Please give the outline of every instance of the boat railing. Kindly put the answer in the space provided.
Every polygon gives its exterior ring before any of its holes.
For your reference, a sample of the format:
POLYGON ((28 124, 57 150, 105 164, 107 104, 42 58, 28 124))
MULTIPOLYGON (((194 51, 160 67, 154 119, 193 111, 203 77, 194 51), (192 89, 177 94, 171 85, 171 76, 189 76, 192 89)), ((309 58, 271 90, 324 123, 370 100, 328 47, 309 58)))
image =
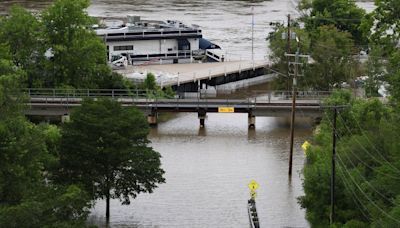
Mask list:
POLYGON ((183 36, 198 35, 202 35, 202 34, 201 30, 196 30, 179 29, 175 30, 157 30, 153 31, 151 30, 147 31, 133 32, 132 31, 117 33, 110 33, 104 34, 99 36, 103 37, 108 40, 119 39, 140 38, 144 38, 149 37, 147 38, 156 37, 160 37, 183 36))
POLYGON ((165 59, 184 58, 190 58, 194 56, 196 56, 195 55, 192 50, 181 50, 174 52, 170 53, 156 54, 132 54, 128 57, 132 60, 144 60, 165 59))

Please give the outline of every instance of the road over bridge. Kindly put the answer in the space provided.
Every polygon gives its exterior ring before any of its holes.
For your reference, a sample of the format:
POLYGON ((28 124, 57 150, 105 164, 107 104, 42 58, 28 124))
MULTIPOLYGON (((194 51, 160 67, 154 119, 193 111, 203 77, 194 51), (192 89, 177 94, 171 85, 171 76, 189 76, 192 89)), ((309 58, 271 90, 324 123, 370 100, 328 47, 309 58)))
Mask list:
MULTIPOLYGON (((188 99, 174 98, 161 98, 155 94, 150 94, 145 91, 111 90, 68 90, 46 89, 27 89, 26 94, 29 99, 26 115, 31 116, 68 116, 75 106, 80 106, 84 98, 91 98, 95 99, 104 98, 110 98, 116 100, 126 107, 136 107, 141 110, 148 116, 148 120, 150 124, 156 124, 158 114, 164 112, 191 112, 198 113, 198 117, 203 127, 207 113, 219 113, 223 112, 234 113, 248 113, 249 126, 254 126, 256 116, 282 117, 290 116, 291 110, 291 92, 281 91, 271 91, 257 94, 251 97, 239 99, 218 99, 200 98, 202 97, 188 99)), ((321 103, 321 98, 328 96, 331 92, 305 92, 299 91, 297 94, 298 99, 296 105, 296 109, 300 115, 307 117, 316 118, 321 116, 323 111, 321 103)))

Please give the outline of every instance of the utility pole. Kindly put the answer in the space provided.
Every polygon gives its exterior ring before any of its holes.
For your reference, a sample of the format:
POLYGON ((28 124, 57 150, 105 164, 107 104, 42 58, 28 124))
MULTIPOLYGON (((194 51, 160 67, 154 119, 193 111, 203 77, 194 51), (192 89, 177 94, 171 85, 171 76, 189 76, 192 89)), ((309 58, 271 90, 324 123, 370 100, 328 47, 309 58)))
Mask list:
POLYGON ((293 152, 294 142, 294 133, 295 115, 296 103, 297 83, 297 78, 299 75, 299 71, 298 66, 303 64, 300 62, 300 58, 309 58, 309 56, 307 55, 300 55, 300 45, 298 37, 296 37, 297 45, 297 49, 296 54, 285 54, 288 58, 293 57, 295 57, 295 62, 292 62, 288 61, 289 72, 288 75, 292 75, 293 77, 292 92, 292 102, 291 123, 290 144, 289 170, 288 173, 290 177, 292 174, 293 152), (294 71, 292 74, 290 71, 290 66, 294 64, 294 71))
MULTIPOLYGON (((287 28, 287 53, 291 53, 291 42, 290 44, 291 36, 291 15, 289 14, 286 16, 288 17, 287 28)), ((287 60, 288 72, 289 70, 289 58, 288 56, 287 60)), ((287 90, 289 90, 289 79, 287 79, 287 90)))
MULTIPOLYGON (((291 124, 290 143, 290 149, 289 168, 289 176, 293 175, 292 174, 292 166, 293 154, 294 134, 295 115, 296 97, 297 87, 296 89, 297 84, 298 66, 296 63, 295 66, 292 88, 292 105, 291 120, 291 124)), ((295 61, 297 64, 299 57, 299 50, 296 51, 295 61)))
MULTIPOLYGON (((291 53, 291 45, 290 41, 291 37, 291 24, 290 19, 291 21, 291 15, 289 14, 286 16, 288 17, 287 28, 287 53, 291 53)), ((288 60, 288 66, 289 64, 289 58, 288 60)))
POLYGON ((252 61, 254 64, 254 6, 252 6, 252 61))
POLYGON ((335 216, 335 206, 334 208, 335 202, 335 170, 336 150, 336 136, 337 138, 336 129, 337 112, 337 108, 335 105, 334 109, 333 126, 332 132, 333 130, 332 137, 333 135, 332 156, 331 184, 330 189, 331 187, 331 207, 330 220, 330 224, 331 226, 334 222, 335 216))

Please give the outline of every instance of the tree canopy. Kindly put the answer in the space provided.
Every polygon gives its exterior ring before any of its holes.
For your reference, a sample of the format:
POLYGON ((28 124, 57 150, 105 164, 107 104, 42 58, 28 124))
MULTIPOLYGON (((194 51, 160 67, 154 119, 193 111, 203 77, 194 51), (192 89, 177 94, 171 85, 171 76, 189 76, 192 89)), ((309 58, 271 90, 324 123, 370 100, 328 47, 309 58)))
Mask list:
POLYGON ((308 31, 312 31, 316 29, 321 26, 327 25, 331 25, 335 26, 338 30, 350 33, 354 39, 357 44, 365 44, 366 41, 360 28, 365 11, 357 6, 354 1, 344 0, 313 0, 305 4, 302 4, 303 8, 310 8, 310 14, 304 17, 305 24, 308 31))
POLYGON ((5 46, 0 46, 0 155, 0 227, 84 227, 90 205, 90 199, 84 191, 75 185, 53 184, 52 173, 58 161, 57 142, 59 135, 57 129, 46 125, 38 126, 28 121, 23 114, 23 106, 21 102, 25 99, 19 91, 24 81, 25 72, 17 67, 13 62, 10 51, 5 46))
POLYGON ((134 108, 123 108, 118 102, 107 99, 103 99, 98 101, 86 100, 81 107, 75 109, 71 117, 71 122, 65 124, 62 131, 60 180, 75 183, 81 183, 87 191, 92 193, 93 199, 105 198, 107 203, 107 221, 109 217, 109 205, 110 199, 120 199, 123 204, 130 204, 130 197, 134 198, 141 192, 152 192, 157 185, 164 182, 163 171, 160 167, 160 154, 149 147, 147 138, 148 130, 148 124, 142 113, 134 108))
POLYGON ((116 76, 107 64, 106 49, 105 45, 101 39, 100 40, 90 26, 96 21, 86 13, 86 9, 89 5, 89 0, 56 0, 53 4, 43 11, 40 16, 36 16, 21 7, 16 6, 12 7, 9 16, 1 18, 0 23, 0 43, 10 46, 13 62, 27 73, 27 86, 32 87, 63 87, 86 88, 125 88, 126 84, 121 76, 116 76))

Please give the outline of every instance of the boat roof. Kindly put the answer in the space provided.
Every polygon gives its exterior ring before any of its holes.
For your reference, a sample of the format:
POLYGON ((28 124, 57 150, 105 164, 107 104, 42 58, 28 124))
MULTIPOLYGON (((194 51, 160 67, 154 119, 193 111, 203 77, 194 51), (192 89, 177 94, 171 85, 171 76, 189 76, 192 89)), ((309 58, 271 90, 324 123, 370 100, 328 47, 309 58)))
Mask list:
POLYGON ((112 20, 106 21, 108 20, 102 21, 105 26, 94 29, 98 35, 103 35, 115 33, 138 32, 149 32, 153 31, 157 32, 162 31, 179 31, 177 30, 186 31, 191 31, 195 30, 195 31, 199 30, 199 25, 194 25, 188 26, 179 21, 175 20, 158 21, 156 20, 142 20, 137 16, 128 16, 128 20, 125 24, 123 20, 112 20))

